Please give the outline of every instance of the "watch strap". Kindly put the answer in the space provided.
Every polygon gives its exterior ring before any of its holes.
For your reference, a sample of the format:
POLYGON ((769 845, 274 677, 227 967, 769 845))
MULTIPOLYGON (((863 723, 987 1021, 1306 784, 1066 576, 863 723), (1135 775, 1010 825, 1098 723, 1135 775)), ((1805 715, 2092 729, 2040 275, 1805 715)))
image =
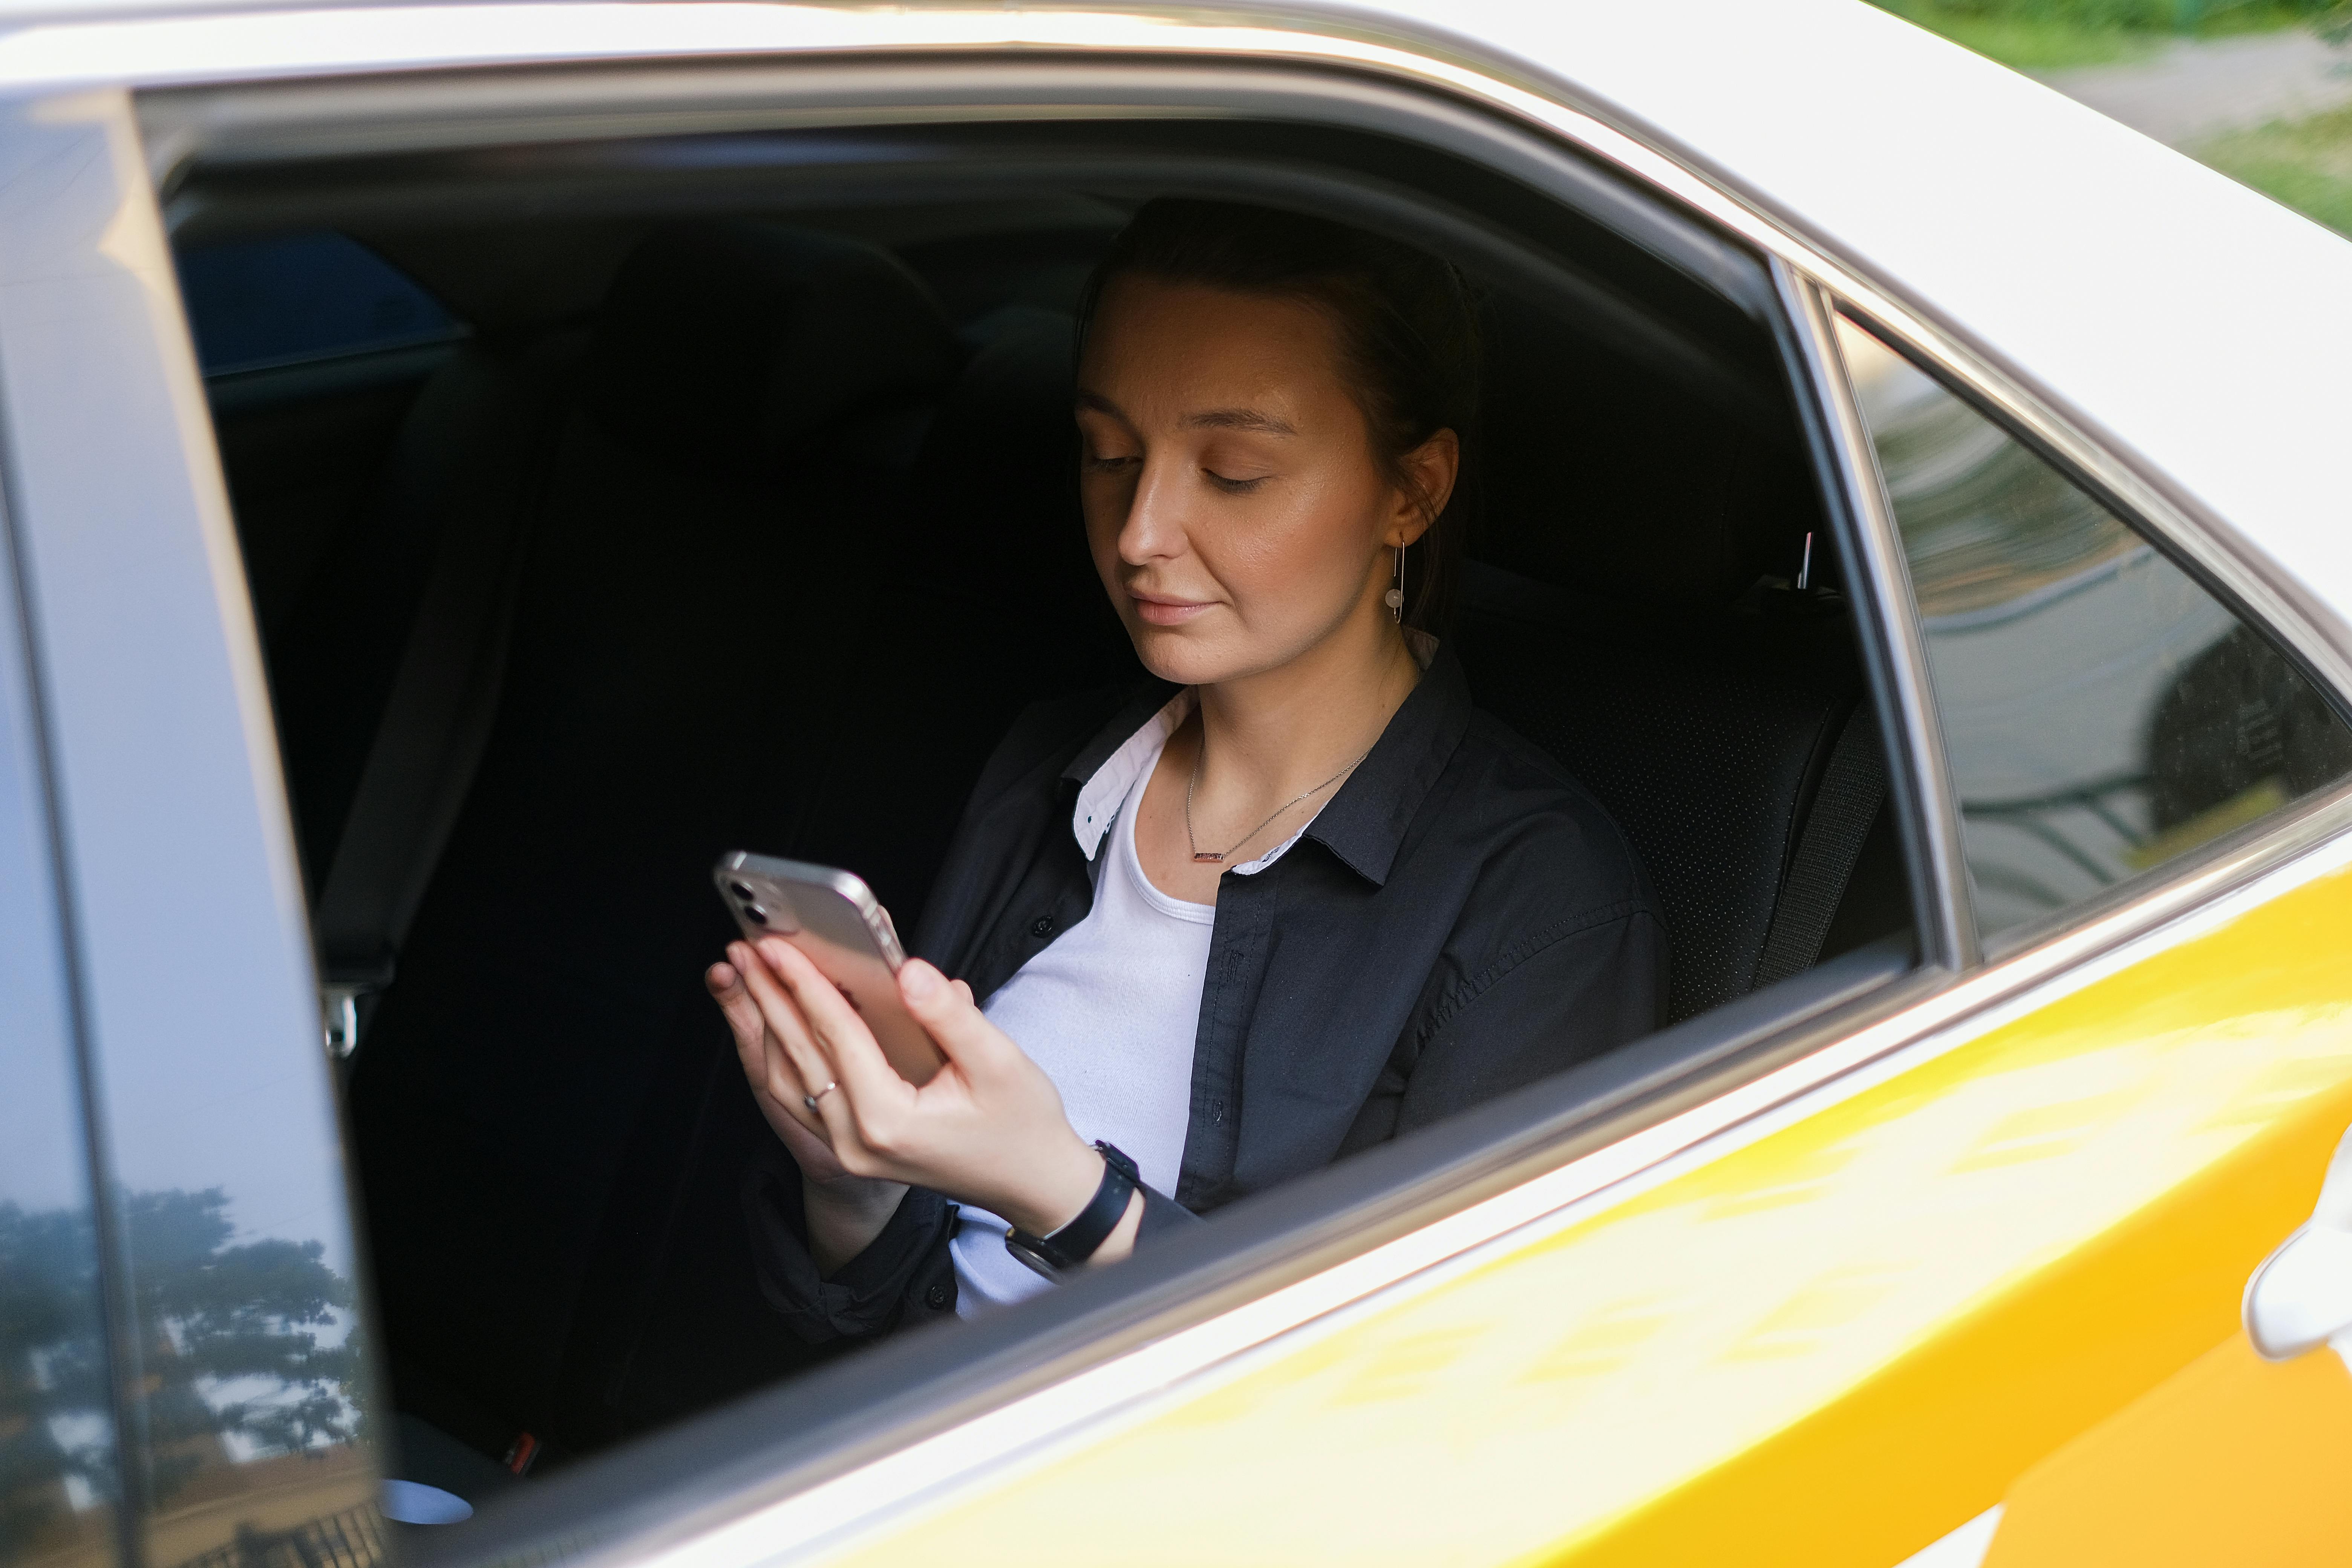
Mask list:
POLYGON ((1036 1237, 1009 1226, 1006 1237, 1008 1248, 1024 1261, 1041 1260, 1056 1271, 1077 1268, 1092 1258, 1120 1223, 1140 1182, 1139 1173, 1132 1159, 1111 1144, 1098 1141, 1092 1145, 1104 1156, 1104 1173, 1092 1198, 1076 1217, 1045 1237, 1036 1237))

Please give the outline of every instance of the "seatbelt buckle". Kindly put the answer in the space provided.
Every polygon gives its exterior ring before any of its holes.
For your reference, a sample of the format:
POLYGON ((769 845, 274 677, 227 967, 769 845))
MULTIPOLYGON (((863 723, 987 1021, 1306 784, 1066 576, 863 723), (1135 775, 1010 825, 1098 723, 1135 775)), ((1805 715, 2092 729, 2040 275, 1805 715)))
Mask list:
POLYGON ((325 1048, 330 1057, 339 1061, 348 1060, 357 1048, 359 1035, 358 1000, 364 987, 323 981, 320 988, 325 1048))
POLYGON ((360 970, 336 966, 322 968, 319 988, 324 1047, 331 1058, 338 1062, 349 1061, 359 1047, 362 1025, 362 1000, 389 986, 392 968, 388 963, 360 970))

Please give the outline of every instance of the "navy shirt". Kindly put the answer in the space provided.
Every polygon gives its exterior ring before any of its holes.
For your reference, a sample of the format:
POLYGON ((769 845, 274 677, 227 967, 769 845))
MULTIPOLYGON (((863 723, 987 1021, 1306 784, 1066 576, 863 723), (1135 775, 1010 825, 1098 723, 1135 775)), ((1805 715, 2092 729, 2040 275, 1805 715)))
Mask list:
MULTIPOLYGON (((1664 1001, 1665 942, 1647 882, 1615 825, 1553 759, 1473 705, 1458 660, 1442 647, 1370 753, 1283 858, 1254 875, 1222 877, 1195 1037, 1190 1121, 1174 1203, 1197 1215, 1576 1065, 1655 1028, 1664 1001)), ((1155 681, 1137 690, 1038 705, 1014 724, 977 784, 911 947, 984 999, 1090 910, 1095 881, 1071 823, 1079 790, 1176 690, 1155 681)), ((804 1244, 797 1174, 780 1142, 768 1151, 746 1194, 765 1293, 805 1339, 862 1338, 954 1308, 948 1205, 936 1194, 913 1191, 876 1242, 828 1280, 819 1281, 804 1244)), ((1183 1215, 1155 1194, 1141 1239, 1183 1215)))

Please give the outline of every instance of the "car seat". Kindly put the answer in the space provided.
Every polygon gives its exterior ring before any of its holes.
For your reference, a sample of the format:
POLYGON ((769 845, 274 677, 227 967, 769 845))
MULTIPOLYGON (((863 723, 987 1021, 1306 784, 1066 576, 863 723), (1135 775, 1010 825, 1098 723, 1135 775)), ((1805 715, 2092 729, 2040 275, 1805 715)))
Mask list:
MULTIPOLYGON (((876 618, 818 788, 794 836, 775 847, 794 857, 855 868, 875 887, 903 930, 910 931, 983 763, 1024 705, 1041 697, 1139 677, 1130 645, 1091 571, 1076 500, 1073 405, 1074 321, 1065 313, 1020 306, 991 313, 962 334, 971 355, 932 424, 887 536, 894 542, 876 618)), ((656 1247, 613 1225, 590 1298, 621 1309, 574 1338, 567 1429, 618 1437, 709 1406, 845 1346, 759 1349, 777 1321, 748 1285, 751 1267, 739 1191, 756 1151, 773 1136, 753 1106, 730 1054, 709 1073, 690 1134, 646 1140, 631 1159, 630 1191, 673 1193, 656 1247)))
MULTIPOLYGON (((793 846, 824 787, 830 742, 876 633, 869 589, 894 559, 884 529, 917 441, 963 355, 924 289, 883 252, 839 239, 755 225, 706 222, 658 232, 632 254, 572 368, 467 366, 507 395, 453 403, 428 391, 419 416, 441 421, 403 449, 475 477, 468 490, 530 511, 495 724, 351 1076, 351 1106, 396 1396, 402 1406, 495 1454, 516 1433, 565 1445, 562 1379, 581 1331, 610 1315, 610 1302, 583 1300, 597 1258, 656 1242, 677 1182, 623 1191, 624 1170, 675 1164, 715 1067, 733 1055, 698 978, 731 931, 707 879, 724 849, 793 846)), ((447 493, 395 471, 389 496, 447 493)))
POLYGON ((1669 1022, 1694 1016, 1784 972, 1910 923, 1900 854, 1880 784, 1826 898, 1838 912, 1791 958, 1772 943, 1776 918, 1786 923, 1800 851, 1828 778, 1833 794, 1853 781, 1832 764, 1853 721, 1866 794, 1876 751, 1851 618, 1833 587, 1837 563, 1789 419, 1774 432, 1668 388, 1507 296, 1489 301, 1481 514, 1454 628, 1478 702, 1559 759, 1612 812, 1656 888, 1670 947, 1669 1022), (1811 538, 1808 591, 1794 588, 1811 538))

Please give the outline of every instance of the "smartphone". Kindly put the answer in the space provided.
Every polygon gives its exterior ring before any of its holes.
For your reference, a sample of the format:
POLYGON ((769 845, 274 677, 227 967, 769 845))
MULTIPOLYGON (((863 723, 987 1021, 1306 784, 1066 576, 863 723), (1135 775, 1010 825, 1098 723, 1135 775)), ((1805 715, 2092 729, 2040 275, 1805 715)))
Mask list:
POLYGON ((801 951, 819 971, 838 986, 871 1030, 891 1067, 911 1084, 926 1083, 945 1063, 934 1041, 903 1005, 894 976, 906 960, 889 917, 862 879, 846 870, 737 851, 722 857, 714 869, 714 881, 747 941, 779 936, 801 951))

